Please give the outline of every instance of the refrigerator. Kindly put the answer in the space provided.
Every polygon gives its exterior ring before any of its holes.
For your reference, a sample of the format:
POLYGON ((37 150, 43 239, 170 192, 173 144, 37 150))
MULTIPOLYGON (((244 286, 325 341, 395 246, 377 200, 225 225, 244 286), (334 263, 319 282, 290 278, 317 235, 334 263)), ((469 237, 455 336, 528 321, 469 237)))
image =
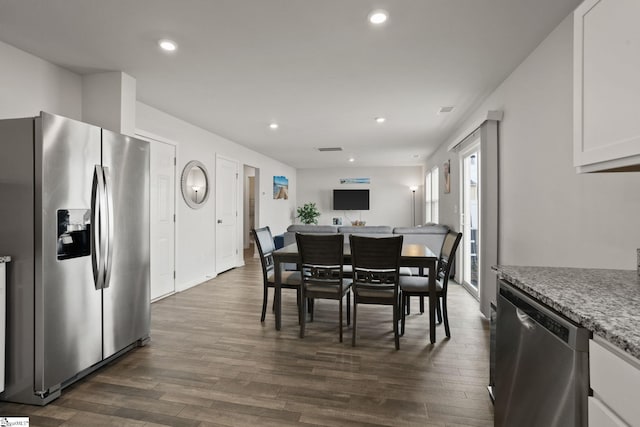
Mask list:
POLYGON ((70 119, 42 112, 38 117, 0 120, 0 253, 13 257, 7 272, 7 312, 5 390, 0 395, 0 400, 43 405, 60 396, 62 389, 131 349, 148 342, 150 329, 149 204, 149 143, 70 119))

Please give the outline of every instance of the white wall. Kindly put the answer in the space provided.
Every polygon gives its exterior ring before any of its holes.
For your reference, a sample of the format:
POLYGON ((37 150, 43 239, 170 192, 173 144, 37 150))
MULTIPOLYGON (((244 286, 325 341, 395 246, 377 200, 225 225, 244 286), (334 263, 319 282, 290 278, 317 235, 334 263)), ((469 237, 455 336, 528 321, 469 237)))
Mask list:
POLYGON ((60 115, 75 119, 80 121, 82 114, 82 80, 80 76, 2 42, 0 43, 0 118, 13 118, 37 116, 42 111, 60 115))
POLYGON ((424 223, 423 212, 423 189, 422 166, 414 167, 377 167, 373 168, 361 167, 328 168, 316 169, 298 169, 298 187, 297 198, 300 205, 309 202, 315 202, 322 215, 318 219, 319 224, 332 224, 332 217, 343 217, 343 224, 348 225, 350 220, 365 220, 367 225, 412 226, 412 194, 408 187, 416 185, 420 188, 416 191, 416 224, 424 223), (333 189, 370 189, 370 211, 332 211, 332 199, 333 189), (340 178, 370 178, 370 184, 340 184, 340 178))
MULTIPOLYGON (((468 127, 488 110, 504 110, 504 118, 499 127, 499 260, 500 264, 635 269, 636 248, 640 247, 640 198, 638 192, 640 172, 578 175, 572 165, 572 45, 572 20, 570 15, 544 41, 488 98, 454 134, 468 127)), ((427 168, 451 158, 451 194, 440 194, 440 221, 459 229, 459 167, 457 155, 446 151, 447 141, 428 161, 427 168)))
MULTIPOLYGON (((260 180, 259 185, 260 197, 256 204, 260 208, 256 220, 258 227, 269 225, 274 235, 283 233, 291 222, 296 202, 296 173, 295 169, 167 114, 138 101, 136 114, 137 128, 141 132, 151 134, 175 142, 177 146, 177 163, 178 183, 183 168, 190 160, 199 160, 207 167, 214 188, 216 153, 237 160, 242 172, 242 165, 248 165, 258 169, 260 180), (273 175, 283 175, 289 178, 290 199, 286 200, 272 200, 273 175)), ((183 200, 178 186, 176 200, 177 225, 176 230, 176 290, 180 291, 215 276, 215 197, 213 193, 205 206, 197 210, 190 209, 183 200)), ((244 194, 239 194, 238 248, 243 248, 243 202, 244 194)), ((244 185, 239 186, 244 192, 244 185)), ((237 264, 241 266, 241 258, 237 264)))

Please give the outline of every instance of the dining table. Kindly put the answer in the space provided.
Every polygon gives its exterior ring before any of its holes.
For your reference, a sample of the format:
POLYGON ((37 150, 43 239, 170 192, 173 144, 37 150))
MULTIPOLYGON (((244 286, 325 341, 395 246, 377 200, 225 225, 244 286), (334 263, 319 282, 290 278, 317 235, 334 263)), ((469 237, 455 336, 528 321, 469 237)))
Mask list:
MULTIPOLYGON (((438 256, 431 249, 424 245, 416 244, 403 244, 401 254, 400 265, 403 267, 409 267, 418 268, 418 275, 424 275, 425 270, 428 274, 429 290, 429 308, 430 342, 433 344, 436 340, 436 331, 435 327, 436 319, 436 306, 437 302, 436 287, 437 266, 438 256)), ((292 243, 272 252, 274 264, 275 300, 275 324, 276 330, 281 330, 281 296, 282 270, 284 264, 300 264, 300 255, 296 243, 292 243)), ((343 252, 343 264, 347 265, 351 265, 351 249, 349 244, 345 242, 343 252)))

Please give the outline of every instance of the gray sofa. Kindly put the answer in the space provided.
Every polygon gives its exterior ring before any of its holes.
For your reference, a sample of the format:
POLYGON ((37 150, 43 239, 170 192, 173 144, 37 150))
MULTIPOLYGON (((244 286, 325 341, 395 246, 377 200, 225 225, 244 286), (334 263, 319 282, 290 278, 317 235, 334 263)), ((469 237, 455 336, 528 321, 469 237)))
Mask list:
POLYGON ((415 244, 422 244, 430 248, 433 252, 439 256, 441 247, 449 228, 448 226, 430 223, 421 226, 411 227, 369 226, 345 226, 323 225, 314 225, 294 224, 289 226, 283 236, 283 244, 287 245, 295 243, 295 233, 322 233, 326 234, 339 233, 344 234, 345 242, 348 242, 350 233, 370 237, 381 237, 402 234, 404 242, 415 244))

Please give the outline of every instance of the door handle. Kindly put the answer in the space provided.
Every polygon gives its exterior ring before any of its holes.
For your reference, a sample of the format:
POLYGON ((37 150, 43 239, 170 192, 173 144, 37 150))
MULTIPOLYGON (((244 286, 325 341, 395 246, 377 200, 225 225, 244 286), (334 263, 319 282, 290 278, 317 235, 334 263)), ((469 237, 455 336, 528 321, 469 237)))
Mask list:
POLYGON ((220 219, 218 219, 217 222, 219 224, 221 224, 223 221, 220 219))
POLYGON ((102 211, 103 205, 104 178, 101 165, 95 165, 92 185, 91 204, 92 217, 91 232, 92 262, 92 266, 95 288, 98 290, 102 288, 104 284, 104 271, 105 270, 103 236, 104 230, 102 230, 102 218, 104 214, 102 211))
POLYGON ((104 288, 108 288, 110 284, 110 280, 112 268, 114 239, 114 224, 113 193, 113 188, 111 184, 111 175, 108 167, 103 167, 105 186, 106 214, 106 220, 107 230, 105 238, 106 242, 107 251, 106 255, 104 288))

